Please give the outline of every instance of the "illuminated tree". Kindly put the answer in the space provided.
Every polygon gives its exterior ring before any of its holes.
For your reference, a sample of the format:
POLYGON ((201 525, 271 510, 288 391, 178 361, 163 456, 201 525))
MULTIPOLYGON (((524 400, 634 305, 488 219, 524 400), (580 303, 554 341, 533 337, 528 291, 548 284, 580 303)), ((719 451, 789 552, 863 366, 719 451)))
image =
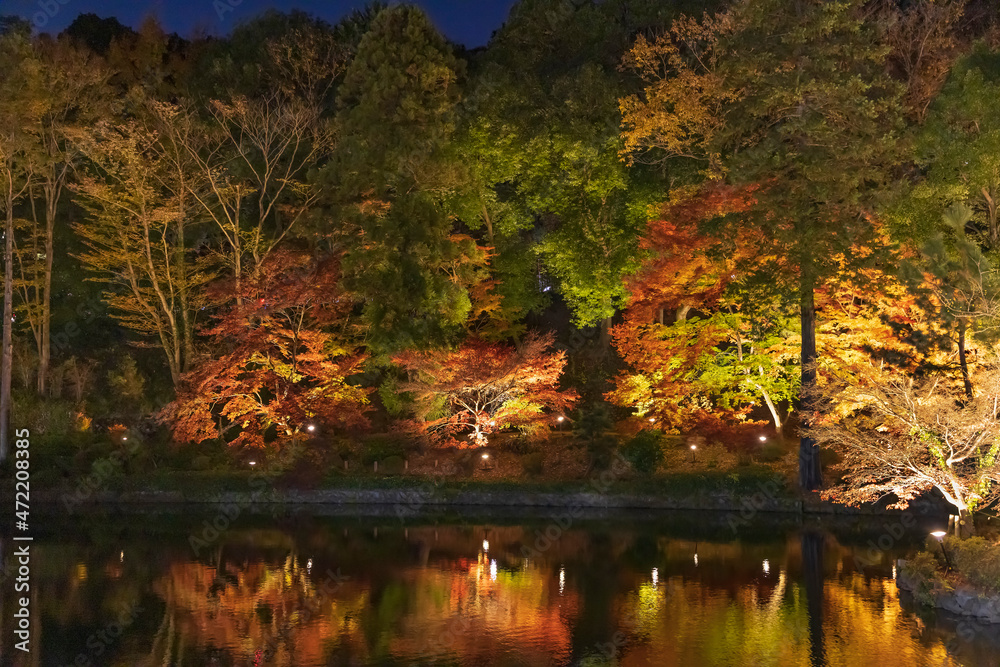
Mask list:
MULTIPOLYGON (((747 210, 753 203, 753 188, 743 190, 721 187, 711 187, 685 196, 665 208, 663 216, 648 223, 641 245, 649 254, 641 271, 629 281, 632 296, 623 323, 615 328, 615 340, 622 357, 630 367, 617 378, 617 388, 608 397, 617 404, 634 408, 638 417, 654 419, 657 427, 670 429, 704 427, 708 421, 741 421, 757 401, 763 402, 770 412, 779 437, 785 417, 779 406, 797 398, 796 353, 788 343, 793 326, 774 293, 733 273, 740 258, 731 254, 723 258, 717 239, 698 232, 697 224, 710 216, 747 210)), ((744 236, 737 245, 736 253, 752 255, 758 245, 751 236, 744 236)))
MULTIPOLYGON (((642 98, 632 101, 631 114, 650 119, 642 124, 625 117, 625 134, 631 145, 670 155, 692 154, 705 160, 707 173, 737 186, 751 182, 760 186, 739 230, 749 227, 760 231, 760 253, 774 261, 748 260, 737 271, 796 290, 801 323, 801 387, 808 396, 816 381, 816 289, 842 268, 832 260, 854 246, 874 247, 877 237, 871 213, 881 186, 891 178, 898 155, 902 115, 900 86, 887 76, 884 65, 888 52, 864 18, 861 0, 797 0, 792 11, 782 0, 740 0, 726 13, 694 26, 686 21, 655 42, 652 53, 664 56, 658 61, 643 53, 641 72, 648 84, 642 98)), ((817 446, 804 431, 800 441, 800 486, 807 490, 818 489, 821 479, 817 446)), ((716 233, 723 238, 733 228, 720 223, 716 233)))
POLYGON ((1000 501, 1000 423, 997 410, 1000 403, 1000 367, 994 362, 982 364, 972 375, 976 391, 971 399, 966 397, 963 384, 937 373, 915 375, 908 369, 873 363, 848 367, 817 396, 817 412, 809 429, 810 436, 835 447, 844 456, 837 468, 843 472, 843 482, 823 493, 825 497, 855 505, 877 501, 892 493, 897 498, 891 507, 905 508, 911 500, 934 488, 964 516, 1000 501))
POLYGON ((173 383, 177 384, 192 362, 194 324, 198 310, 206 304, 202 288, 216 274, 205 261, 197 260, 186 245, 185 224, 190 225, 193 206, 187 205, 186 170, 173 159, 177 155, 162 129, 136 121, 115 124, 98 123, 81 147, 96 169, 96 175, 82 179, 78 187, 88 219, 73 226, 88 250, 79 256, 83 263, 106 288, 104 294, 115 318, 142 337, 141 344, 156 345, 164 352, 173 383))
POLYGON ((552 418, 547 413, 562 413, 576 401, 576 391, 559 391, 558 382, 565 364, 565 352, 549 352, 554 340, 553 336, 529 333, 517 348, 503 344, 471 339, 452 351, 408 351, 397 355, 392 359, 410 374, 411 380, 400 385, 399 389, 414 395, 417 420, 409 426, 437 442, 454 442, 452 436, 471 430, 468 436, 472 446, 486 446, 490 434, 505 428, 536 429, 552 418))
MULTIPOLYGON (((176 400, 161 411, 160 419, 169 425, 178 441, 195 443, 214 438, 224 439, 232 447, 264 448, 273 440, 278 449, 315 420, 330 427, 358 427, 367 424, 363 414, 369 390, 350 384, 347 378, 360 372, 365 357, 343 343, 335 332, 337 324, 351 305, 338 286, 340 272, 335 258, 317 259, 292 250, 277 250, 262 265, 257 281, 243 281, 241 298, 206 332, 222 352, 218 357, 205 360, 183 378, 176 400)), ((233 289, 231 283, 221 289, 233 289)))

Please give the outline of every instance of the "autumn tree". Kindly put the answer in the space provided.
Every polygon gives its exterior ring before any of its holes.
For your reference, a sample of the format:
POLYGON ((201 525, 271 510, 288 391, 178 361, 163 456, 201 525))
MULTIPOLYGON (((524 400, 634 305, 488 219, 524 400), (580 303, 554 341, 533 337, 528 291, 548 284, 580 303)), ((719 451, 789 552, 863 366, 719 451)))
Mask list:
MULTIPOLYGON (((740 0, 728 12, 697 26, 685 21, 655 41, 653 52, 664 56, 658 63, 639 69, 650 85, 631 106, 632 115, 650 122, 625 119, 625 133, 632 145, 677 155, 688 153, 703 158, 707 173, 735 185, 755 183, 761 186, 745 218, 748 226, 761 231, 762 253, 779 261, 760 264, 752 260, 737 269, 744 274, 754 274, 795 288, 801 323, 801 387, 808 397, 816 380, 816 288, 840 268, 830 260, 852 247, 875 243, 871 214, 881 185, 889 179, 898 157, 898 137, 901 120, 900 86, 887 75, 884 62, 889 50, 877 40, 872 25, 864 23, 861 0, 827 2, 796 0, 793 11, 780 0, 740 0)), ((800 441, 800 486, 809 491, 821 484, 818 450, 805 430, 800 441)), ((716 231, 722 235, 731 229, 721 224, 716 231)))
POLYGON ((713 423, 737 422, 745 418, 754 405, 762 402, 768 409, 779 438, 786 418, 784 407, 797 398, 796 354, 787 339, 797 333, 777 294, 764 285, 756 285, 734 272, 741 254, 754 255, 758 243, 748 234, 736 245, 735 253, 726 252, 715 238, 699 231, 699 222, 718 214, 736 215, 753 205, 754 188, 740 189, 714 186, 681 194, 657 218, 649 222, 640 246, 648 253, 641 270, 628 281, 631 297, 623 323, 614 329, 615 343, 628 368, 618 375, 616 389, 607 396, 616 404, 634 409, 636 415, 666 429, 698 428, 713 423))
POLYGON ((938 373, 919 374, 887 364, 873 363, 843 368, 840 377, 825 388, 814 405, 818 409, 808 430, 812 438, 836 447, 844 457, 837 467, 843 474, 843 481, 823 493, 825 497, 855 505, 878 501, 888 496, 895 498, 890 507, 905 508, 910 501, 935 488, 966 519, 970 513, 988 508, 1000 499, 1000 423, 996 407, 1000 404, 1000 370, 994 361, 982 364, 972 375, 976 392, 969 400, 962 384, 938 373))
POLYGON ((558 383, 565 364, 565 352, 551 352, 554 336, 528 333, 518 347, 471 338, 454 350, 408 351, 394 356, 393 361, 408 372, 410 380, 399 385, 400 392, 412 392, 416 414, 415 430, 437 442, 455 442, 453 437, 468 431, 469 446, 479 447, 487 445, 489 435, 507 427, 531 431, 551 420, 550 413, 562 413, 576 401, 576 391, 559 391, 558 383))
MULTIPOLYGON (((337 325, 351 304, 339 287, 340 274, 337 257, 320 258, 286 248, 269 254, 256 280, 243 280, 241 298, 217 318, 217 322, 205 331, 221 354, 201 362, 197 368, 184 376, 176 400, 163 409, 159 419, 169 425, 178 441, 195 443, 220 438, 233 447, 251 448, 282 447, 314 422, 332 428, 358 427, 367 424, 363 414, 370 390, 350 384, 349 377, 359 373, 365 357, 343 342, 337 325)), ((229 281, 219 289, 232 290, 235 282, 229 281)))
POLYGON ((186 244, 190 243, 193 206, 187 205, 190 174, 175 159, 180 156, 169 132, 138 119, 117 124, 98 123, 80 147, 92 163, 94 172, 79 183, 80 201, 90 216, 73 226, 87 250, 79 255, 95 281, 105 285, 104 295, 116 319, 140 336, 140 344, 157 346, 164 352, 173 384, 177 385, 193 361, 195 315, 207 303, 201 288, 216 275, 209 259, 198 259, 186 244))

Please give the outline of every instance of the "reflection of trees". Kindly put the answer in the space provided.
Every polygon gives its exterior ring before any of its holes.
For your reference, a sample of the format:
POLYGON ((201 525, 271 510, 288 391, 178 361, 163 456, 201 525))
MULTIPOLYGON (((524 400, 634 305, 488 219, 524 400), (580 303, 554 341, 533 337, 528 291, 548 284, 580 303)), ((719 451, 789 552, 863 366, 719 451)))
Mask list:
POLYGON ((326 643, 349 623, 348 616, 365 605, 365 592, 345 586, 333 597, 317 586, 304 564, 295 555, 288 555, 283 562, 272 564, 262 560, 249 560, 241 566, 225 562, 218 568, 196 562, 174 562, 153 589, 165 601, 165 611, 153 641, 148 659, 151 664, 168 664, 182 660, 188 651, 201 657, 211 650, 221 650, 232 654, 232 659, 253 661, 254 656, 271 655, 268 665, 322 664, 326 643))
POLYGON ((405 613, 381 614, 382 609, 372 609, 369 613, 379 613, 383 624, 380 643, 386 654, 400 657, 423 655, 461 665, 492 664, 497 656, 506 654, 510 664, 530 666, 564 662, 570 655, 569 632, 579 605, 576 595, 566 590, 561 597, 549 569, 529 564, 517 570, 493 569, 491 558, 481 555, 475 560, 468 560, 456 569, 410 569, 403 573, 397 585, 399 594, 408 596, 405 613))
MULTIPOLYGON (((899 609, 895 583, 851 573, 835 580, 819 578, 819 591, 807 591, 821 572, 823 558, 800 551, 790 542, 783 558, 772 560, 770 575, 763 576, 759 559, 742 558, 744 575, 753 567, 757 574, 733 590, 714 581, 714 575, 706 575, 707 584, 696 571, 670 577, 661 575, 655 587, 645 572, 617 602, 616 617, 625 636, 618 662, 622 667, 645 665, 679 666, 694 665, 742 665, 773 666, 817 664, 816 628, 810 628, 810 614, 821 608, 823 658, 829 665, 955 665, 942 643, 920 638, 915 619, 899 609)), ((707 546, 701 545, 699 552, 705 573, 717 569, 707 546)), ((803 543, 803 547, 823 546, 819 544, 803 543)))
POLYGON ((653 531, 619 527, 566 531, 551 547, 526 559, 520 547, 534 542, 536 527, 488 527, 489 551, 482 552, 486 527, 437 525, 424 527, 309 530, 300 535, 277 530, 232 531, 219 549, 193 561, 185 543, 127 547, 122 559, 118 547, 39 547, 36 559, 39 599, 45 617, 46 651, 41 663, 57 658, 68 665, 89 633, 104 627, 131 603, 142 603, 145 616, 113 645, 114 664, 145 667, 175 664, 255 665, 310 667, 333 664, 547 665, 551 664, 688 665, 809 665, 818 644, 809 618, 822 618, 823 653, 829 665, 858 664, 953 664, 942 639, 900 608, 893 581, 853 572, 853 554, 830 538, 749 543, 676 540, 653 531), (326 572, 340 568, 352 578, 332 590, 325 589, 326 572), (617 641, 618 662, 601 654, 617 641))

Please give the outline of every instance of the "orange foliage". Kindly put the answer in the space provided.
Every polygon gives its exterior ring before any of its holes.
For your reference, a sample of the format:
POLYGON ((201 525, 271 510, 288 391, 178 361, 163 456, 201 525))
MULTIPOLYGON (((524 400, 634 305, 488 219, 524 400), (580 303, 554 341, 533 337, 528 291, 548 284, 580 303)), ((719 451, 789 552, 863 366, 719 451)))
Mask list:
POLYGON ((273 253, 261 267, 259 281, 243 281, 238 301, 208 332, 227 353, 203 363, 196 370, 185 375, 176 400, 161 411, 160 418, 171 426, 175 437, 181 442, 199 442, 212 438, 231 438, 230 445, 263 448, 269 427, 275 427, 278 436, 293 436, 313 420, 332 426, 364 426, 363 410, 369 390, 348 384, 347 378, 360 372, 365 356, 343 346, 329 330, 351 304, 338 289, 339 270, 335 257, 319 261, 303 253, 280 251, 273 253))
POLYGON ((471 429, 469 437, 473 446, 485 446, 489 434, 510 427, 531 430, 547 422, 546 412, 563 412, 576 401, 576 391, 559 391, 558 382, 566 362, 564 351, 548 352, 554 341, 554 336, 529 333, 517 349, 508 345, 471 338, 454 351, 408 351, 395 356, 392 360, 411 373, 413 380, 402 385, 401 390, 415 394, 418 420, 406 424, 407 428, 438 443, 457 444, 452 436, 471 429), (446 415, 439 418, 427 418, 444 400, 446 415))

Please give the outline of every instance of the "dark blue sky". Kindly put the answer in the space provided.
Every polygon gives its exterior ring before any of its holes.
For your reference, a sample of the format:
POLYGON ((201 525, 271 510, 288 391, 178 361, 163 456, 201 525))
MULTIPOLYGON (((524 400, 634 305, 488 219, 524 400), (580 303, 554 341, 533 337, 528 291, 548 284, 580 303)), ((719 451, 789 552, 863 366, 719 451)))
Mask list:
MULTIPOLYGON (((148 14, 157 16, 167 31, 186 36, 199 29, 210 34, 224 34, 229 32, 235 23, 252 17, 269 8, 284 10, 299 9, 333 22, 353 9, 364 7, 366 0, 70 0, 0 0, 0 14, 17 14, 31 21, 43 32, 58 32, 71 23, 79 14, 94 13, 102 17, 114 16, 125 25, 137 27, 148 14)), ((494 30, 502 25, 515 0, 418 0, 415 4, 422 6, 444 34, 454 41, 473 47, 484 45, 494 30)))

